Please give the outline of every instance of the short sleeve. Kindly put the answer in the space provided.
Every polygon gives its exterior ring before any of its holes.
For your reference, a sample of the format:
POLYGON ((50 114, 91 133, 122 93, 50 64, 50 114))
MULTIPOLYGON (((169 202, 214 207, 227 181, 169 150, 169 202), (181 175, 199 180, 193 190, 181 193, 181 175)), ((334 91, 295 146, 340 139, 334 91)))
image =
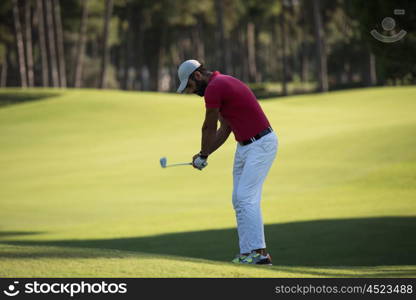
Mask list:
POLYGON ((220 108, 221 106, 221 98, 222 100, 221 93, 221 89, 218 85, 214 84, 210 84, 206 89, 204 97, 205 101, 206 108, 220 108))

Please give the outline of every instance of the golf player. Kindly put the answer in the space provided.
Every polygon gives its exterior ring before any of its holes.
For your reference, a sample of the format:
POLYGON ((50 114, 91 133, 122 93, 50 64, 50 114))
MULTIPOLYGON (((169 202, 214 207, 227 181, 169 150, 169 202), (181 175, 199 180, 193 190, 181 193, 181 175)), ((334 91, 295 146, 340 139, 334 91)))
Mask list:
POLYGON ((246 84, 231 76, 224 75, 217 71, 210 71, 206 69, 197 60, 186 60, 179 66, 178 73, 180 84, 177 92, 194 93, 204 98, 206 110, 205 118, 202 128, 202 139, 200 152, 192 157, 193 168, 201 170, 207 166, 208 157, 224 143, 232 131, 237 142, 237 148, 235 154, 233 170, 233 190, 232 201, 236 215, 240 252, 238 256, 231 261, 235 263, 252 264, 271 264, 271 255, 267 254, 261 210, 261 196, 263 183, 276 156, 278 143, 276 135, 253 93, 246 84), (219 120, 220 127, 216 128, 219 120))

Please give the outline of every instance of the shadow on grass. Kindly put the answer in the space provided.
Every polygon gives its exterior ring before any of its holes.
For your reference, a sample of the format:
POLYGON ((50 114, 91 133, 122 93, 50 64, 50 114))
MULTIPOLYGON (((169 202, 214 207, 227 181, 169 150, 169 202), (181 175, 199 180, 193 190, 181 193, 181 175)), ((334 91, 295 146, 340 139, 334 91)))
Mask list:
POLYGON ((0 231, 0 238, 2 238, 12 236, 20 236, 29 235, 42 234, 43 232, 24 231, 23 231, 0 231))
MULTIPOLYGON (((333 219, 265 225, 265 230, 268 248, 272 254, 275 265, 284 266, 326 267, 333 266, 361 266, 416 265, 416 217, 381 217, 379 218, 333 219)), ((220 261, 229 261, 236 252, 237 238, 235 229, 222 229, 168 234, 146 237, 80 240, 26 241, 6 240, 0 241, 4 244, 26 246, 50 246, 107 249, 112 249, 162 255, 171 255, 220 261)), ((2 253, 8 258, 14 257, 12 252, 2 253)), ((35 258, 37 253, 27 253, 28 257, 35 258)), ((23 254, 16 253, 15 258, 21 258, 23 254)), ((92 252, 87 256, 94 257, 92 252)), ((0 258, 4 257, 0 251, 0 258)))
POLYGON ((51 93, 29 92, 21 92, 13 93, 9 92, 11 93, 0 93, 0 108, 11 105, 19 104, 32 101, 38 101, 47 99, 47 98, 59 96, 59 94, 57 93, 51 93))

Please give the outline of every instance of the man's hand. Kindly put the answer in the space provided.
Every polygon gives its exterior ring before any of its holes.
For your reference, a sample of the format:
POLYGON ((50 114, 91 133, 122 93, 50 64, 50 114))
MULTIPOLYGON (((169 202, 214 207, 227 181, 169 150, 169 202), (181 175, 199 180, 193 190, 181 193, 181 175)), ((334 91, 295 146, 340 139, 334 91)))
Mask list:
POLYGON ((206 167, 208 163, 207 162, 207 158, 203 158, 201 157, 201 153, 197 153, 199 154, 194 155, 192 161, 193 167, 197 169, 201 170, 206 167))

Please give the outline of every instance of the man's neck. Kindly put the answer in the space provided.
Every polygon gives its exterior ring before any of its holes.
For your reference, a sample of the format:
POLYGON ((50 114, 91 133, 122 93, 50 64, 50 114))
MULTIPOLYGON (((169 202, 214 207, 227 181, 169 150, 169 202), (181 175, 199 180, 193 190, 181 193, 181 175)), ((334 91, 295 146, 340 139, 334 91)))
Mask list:
POLYGON ((209 72, 211 71, 207 72, 206 79, 207 77, 207 82, 209 82, 210 81, 213 74, 213 72, 209 72))

